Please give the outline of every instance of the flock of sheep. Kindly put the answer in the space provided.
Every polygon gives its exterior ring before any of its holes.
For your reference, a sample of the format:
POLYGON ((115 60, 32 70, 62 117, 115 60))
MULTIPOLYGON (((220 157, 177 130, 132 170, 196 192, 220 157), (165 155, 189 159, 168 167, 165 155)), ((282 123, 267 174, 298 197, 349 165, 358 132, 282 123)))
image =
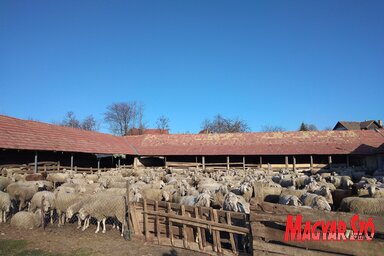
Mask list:
POLYGON ((283 169, 279 171, 260 169, 234 170, 220 170, 214 171, 194 169, 190 170, 155 168, 138 170, 118 168, 93 174, 77 173, 73 171, 64 171, 60 173, 23 174, 17 169, 9 169, 3 168, 0 178, 0 209, 1 217, 0 222, 5 222, 10 219, 11 225, 18 228, 31 229, 39 227, 42 222, 42 212, 49 219, 51 224, 57 223, 59 227, 67 221, 78 221, 78 228, 86 229, 90 226, 91 220, 96 220, 96 234, 102 227, 102 232, 106 233, 106 225, 110 224, 120 230, 122 235, 125 227, 127 184, 129 184, 129 200, 138 201, 143 198, 160 201, 164 201, 193 206, 202 206, 239 212, 249 213, 250 209, 249 204, 251 198, 255 196, 255 187, 261 184, 263 196, 265 201, 299 207, 309 207, 320 210, 328 211, 335 210, 365 214, 384 215, 384 170, 379 170, 369 176, 362 172, 350 169, 291 171, 283 169))

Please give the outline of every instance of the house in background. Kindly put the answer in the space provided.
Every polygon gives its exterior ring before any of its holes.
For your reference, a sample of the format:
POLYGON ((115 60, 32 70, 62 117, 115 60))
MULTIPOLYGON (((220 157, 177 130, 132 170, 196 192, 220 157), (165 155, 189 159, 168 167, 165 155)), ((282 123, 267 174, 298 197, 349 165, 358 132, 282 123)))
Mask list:
POLYGON ((379 121, 373 120, 369 120, 367 121, 359 122, 339 121, 335 126, 333 129, 334 130, 367 130, 382 129, 383 127, 382 120, 377 120, 379 121))

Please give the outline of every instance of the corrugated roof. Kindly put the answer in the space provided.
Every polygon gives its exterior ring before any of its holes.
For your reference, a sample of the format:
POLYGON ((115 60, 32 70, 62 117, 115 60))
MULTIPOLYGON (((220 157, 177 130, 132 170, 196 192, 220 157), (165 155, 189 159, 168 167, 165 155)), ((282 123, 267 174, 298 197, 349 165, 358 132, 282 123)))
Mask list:
POLYGON ((0 148, 13 149, 39 150, 73 152, 96 153, 109 154, 113 153, 130 154, 135 154, 134 149, 127 143, 119 137, 107 134, 67 127, 65 127, 39 122, 19 119, 2 115, 0 115, 0 148))
POLYGON ((9 149, 19 149, 93 153, 106 154, 153 155, 281 155, 330 154, 371 154, 379 152, 384 142, 384 136, 379 132, 372 130, 334 131, 281 132, 265 133, 240 133, 218 134, 170 134, 127 136, 121 137, 100 133, 65 127, 33 121, 28 121, 6 116, 0 115, 0 148, 9 149))

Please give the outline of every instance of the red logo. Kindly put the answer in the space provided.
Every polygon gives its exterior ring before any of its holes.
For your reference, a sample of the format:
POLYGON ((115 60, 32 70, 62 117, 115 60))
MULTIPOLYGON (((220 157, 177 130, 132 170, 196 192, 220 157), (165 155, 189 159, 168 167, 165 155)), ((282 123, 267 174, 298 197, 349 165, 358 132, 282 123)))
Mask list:
POLYGON ((339 241, 352 240, 361 241, 365 240, 370 241, 373 239, 375 230, 374 227, 373 218, 368 218, 367 222, 359 219, 359 215, 357 214, 351 218, 350 223, 352 230, 347 230, 347 226, 345 222, 341 220, 325 221, 321 220, 315 222, 312 226, 309 221, 305 222, 304 230, 302 227, 302 215, 297 215, 294 223, 294 215, 287 215, 286 227, 284 239, 286 241, 311 241, 309 240, 318 241, 320 240, 325 241, 339 241))

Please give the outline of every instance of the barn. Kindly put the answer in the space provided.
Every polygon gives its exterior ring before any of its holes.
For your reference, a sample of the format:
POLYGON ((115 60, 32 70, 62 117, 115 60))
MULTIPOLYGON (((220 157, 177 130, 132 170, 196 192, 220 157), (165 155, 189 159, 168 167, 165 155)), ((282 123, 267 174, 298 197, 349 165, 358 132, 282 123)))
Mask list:
POLYGON ((301 132, 263 132, 220 134, 146 134, 120 137, 102 133, 65 127, 34 121, 0 115, 0 165, 15 164, 29 164, 37 170, 38 163, 45 162, 54 162, 61 166, 103 168, 121 165, 144 166, 190 167, 211 168, 244 168, 253 167, 276 168, 308 168, 341 167, 351 166, 364 168, 368 170, 375 170, 384 166, 384 133, 383 129, 365 130, 309 131, 301 132))

